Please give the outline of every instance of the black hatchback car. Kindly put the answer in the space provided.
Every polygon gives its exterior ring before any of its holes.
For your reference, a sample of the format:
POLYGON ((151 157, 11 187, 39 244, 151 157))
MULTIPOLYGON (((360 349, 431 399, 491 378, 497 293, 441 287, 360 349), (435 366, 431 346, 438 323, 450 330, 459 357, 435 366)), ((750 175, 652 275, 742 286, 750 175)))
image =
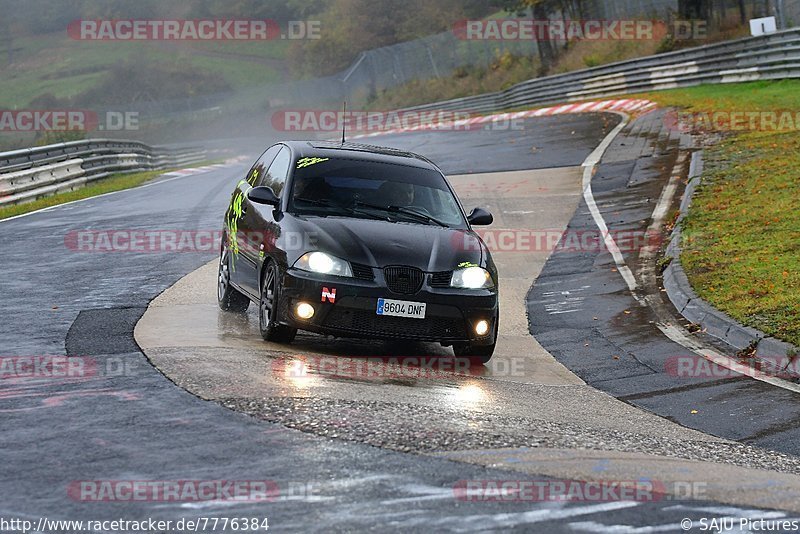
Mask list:
POLYGON ((452 347, 456 355, 477 358, 486 363, 492 356, 498 332, 498 274, 488 249, 470 226, 492 224, 491 213, 476 207, 468 217, 441 171, 425 157, 397 150, 349 143, 295 142, 278 143, 267 149, 237 186, 226 213, 219 263, 218 298, 221 309, 244 312, 252 301, 259 304, 260 330, 265 341, 292 342, 298 329, 339 337, 433 341, 452 347))

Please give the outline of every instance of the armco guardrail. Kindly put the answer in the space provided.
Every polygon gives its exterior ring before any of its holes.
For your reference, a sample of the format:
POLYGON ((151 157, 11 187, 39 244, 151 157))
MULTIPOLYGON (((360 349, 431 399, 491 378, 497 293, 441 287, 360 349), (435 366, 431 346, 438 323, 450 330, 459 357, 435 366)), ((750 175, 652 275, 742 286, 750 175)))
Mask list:
POLYGON ((500 111, 532 106, 594 99, 608 96, 692 86, 707 83, 728 83, 760 80, 800 78, 800 27, 763 36, 746 38, 625 61, 565 74, 533 79, 515 85, 504 91, 411 107, 404 110, 457 110, 478 113, 500 111))
POLYGON ((99 140, 75 141, 0 153, 0 206, 22 203, 60 192, 73 190, 114 173, 158 170, 191 164, 205 159, 205 150, 197 147, 168 148, 164 147, 152 147, 141 142, 97 139, 99 140))

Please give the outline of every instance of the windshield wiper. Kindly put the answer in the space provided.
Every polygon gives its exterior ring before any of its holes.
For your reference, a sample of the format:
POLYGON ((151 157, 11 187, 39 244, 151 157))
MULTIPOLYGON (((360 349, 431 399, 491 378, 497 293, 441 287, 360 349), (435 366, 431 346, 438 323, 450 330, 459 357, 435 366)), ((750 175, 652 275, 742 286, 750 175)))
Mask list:
POLYGON ((329 200, 325 199, 312 199, 304 197, 297 197, 293 200, 300 201, 310 203, 317 205, 326 206, 334 206, 329 200))
POLYGON ((293 199, 296 201, 300 201, 305 202, 319 206, 332 208, 344 211, 345 213, 362 215, 377 220, 386 220, 385 218, 375 214, 352 207, 336 204, 326 199, 312 199, 301 197, 293 199))
POLYGON ((397 206, 389 206, 390 210, 398 211, 404 214, 411 216, 434 223, 442 227, 449 228, 449 225, 429 215, 427 215, 407 207, 397 206))
POLYGON ((427 222, 431 222, 442 227, 449 228, 449 225, 431 216, 422 213, 408 207, 391 205, 389 206, 383 206, 364 202, 359 200, 356 203, 361 206, 379 210, 394 214, 399 213, 410 216, 419 220, 423 220, 427 222))

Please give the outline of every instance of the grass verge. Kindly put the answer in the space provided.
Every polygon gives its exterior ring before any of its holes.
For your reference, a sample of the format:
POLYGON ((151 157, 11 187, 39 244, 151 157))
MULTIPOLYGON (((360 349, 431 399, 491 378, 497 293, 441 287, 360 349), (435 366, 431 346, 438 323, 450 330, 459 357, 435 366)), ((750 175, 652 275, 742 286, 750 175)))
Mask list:
MULTIPOLYGON (((705 152, 705 169, 687 218, 682 224, 683 246, 681 262, 693 287, 699 296, 744 324, 796 345, 800 345, 800 125, 796 120, 781 127, 724 133, 721 141, 705 152)), ((707 86, 643 95, 662 104, 702 114, 713 111, 734 112, 789 112, 797 120, 800 109, 800 81, 788 81, 707 86)))

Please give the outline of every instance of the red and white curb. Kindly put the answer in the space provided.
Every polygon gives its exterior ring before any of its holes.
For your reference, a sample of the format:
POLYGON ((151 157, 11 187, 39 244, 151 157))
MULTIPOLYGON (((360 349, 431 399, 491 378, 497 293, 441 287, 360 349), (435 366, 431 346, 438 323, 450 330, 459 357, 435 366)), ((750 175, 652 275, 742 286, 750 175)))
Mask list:
POLYGON ((619 99, 615 100, 596 101, 562 105, 515 112, 500 113, 453 121, 446 121, 426 123, 406 128, 398 128, 375 132, 347 136, 351 139, 368 138, 383 135, 435 130, 465 130, 485 124, 501 122, 527 118, 577 113, 588 113, 608 111, 615 111, 631 113, 651 110, 658 105, 648 100, 640 99, 619 99))

